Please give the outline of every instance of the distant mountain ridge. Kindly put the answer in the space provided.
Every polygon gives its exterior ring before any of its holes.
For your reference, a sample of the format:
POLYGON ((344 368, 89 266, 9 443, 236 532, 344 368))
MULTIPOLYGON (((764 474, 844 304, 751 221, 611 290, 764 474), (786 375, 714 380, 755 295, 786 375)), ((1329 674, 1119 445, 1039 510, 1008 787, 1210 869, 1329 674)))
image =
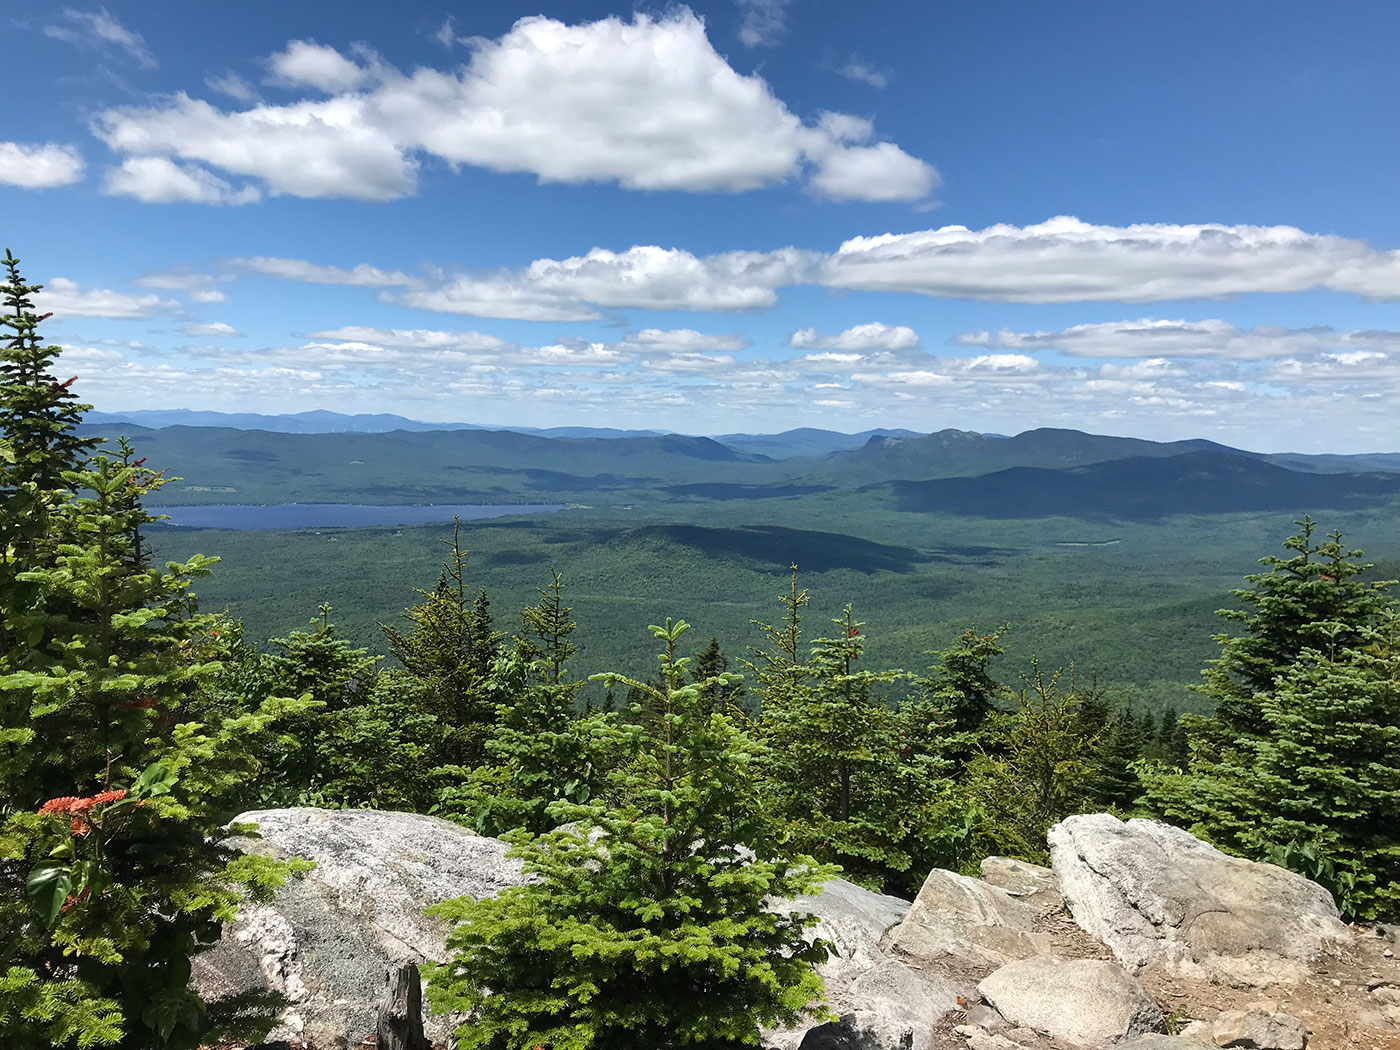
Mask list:
POLYGON ((889 493, 900 511, 928 513, 937 512, 991 518, 1075 517, 1149 521, 1176 515, 1277 511, 1297 514, 1323 509, 1343 509, 1379 504, 1400 495, 1400 473, 1305 473, 1223 448, 1199 449, 1168 456, 1129 457, 1058 469, 1023 465, 979 476, 875 483, 859 491, 889 493))

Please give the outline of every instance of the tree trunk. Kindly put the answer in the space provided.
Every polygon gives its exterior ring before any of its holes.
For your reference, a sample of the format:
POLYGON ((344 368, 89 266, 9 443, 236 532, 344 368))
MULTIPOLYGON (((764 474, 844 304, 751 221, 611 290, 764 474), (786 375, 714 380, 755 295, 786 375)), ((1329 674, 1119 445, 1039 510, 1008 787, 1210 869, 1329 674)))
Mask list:
POLYGON ((388 969, 386 976, 387 985, 379 1006, 377 1026, 377 1050, 432 1050, 423 1030, 421 982, 417 964, 409 963, 388 969))

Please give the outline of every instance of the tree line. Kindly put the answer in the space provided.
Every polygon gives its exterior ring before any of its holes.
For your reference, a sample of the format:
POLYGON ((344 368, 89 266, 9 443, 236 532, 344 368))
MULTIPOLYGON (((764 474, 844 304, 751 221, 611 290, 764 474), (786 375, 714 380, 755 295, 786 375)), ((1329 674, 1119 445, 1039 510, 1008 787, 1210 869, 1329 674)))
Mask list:
POLYGON ((0 1042, 13 1047, 189 1048, 265 1030, 277 1005, 270 997, 204 1002, 190 986, 191 958, 214 943, 241 903, 269 893, 309 865, 230 853, 220 843, 238 812, 287 804, 424 811, 509 840, 536 880, 488 900, 445 902, 453 961, 430 976, 434 1008, 471 1012, 461 1045, 502 1050, 752 1046, 762 1026, 793 1022, 822 991, 813 967, 830 947, 811 937, 811 912, 770 904, 812 893, 837 872, 872 889, 912 896, 932 867, 971 871, 989 853, 1043 861, 1048 826, 1077 811, 1166 818, 1237 854, 1281 864, 1324 883, 1351 917, 1393 918, 1400 913, 1400 648, 1394 598, 1336 533, 1321 537, 1310 518, 1247 582, 1200 687, 1216 705, 1212 717, 1113 710, 1098 682, 1032 663, 1010 684, 997 674, 1006 627, 957 635, 919 671, 867 666, 868 625, 852 610, 814 630, 796 566, 756 647, 729 655, 716 638, 696 647, 684 620, 651 626, 658 656, 651 674, 576 676, 566 578, 555 572, 507 628, 471 576, 459 532, 447 540, 441 576, 384 635, 388 660, 338 638, 328 605, 302 630, 255 646, 232 618, 199 611, 193 587, 217 559, 152 564, 143 499, 168 480, 123 443, 106 450, 77 432, 85 407, 55 371, 61 348, 42 344, 30 286, 6 252, 0 399, 0 1042))

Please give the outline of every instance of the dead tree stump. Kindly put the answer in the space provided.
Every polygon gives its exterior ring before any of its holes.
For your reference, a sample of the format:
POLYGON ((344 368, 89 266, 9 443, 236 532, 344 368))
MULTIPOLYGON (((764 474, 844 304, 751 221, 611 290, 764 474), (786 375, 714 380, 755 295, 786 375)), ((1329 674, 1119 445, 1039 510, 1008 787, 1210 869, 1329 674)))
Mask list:
POLYGON ((386 975, 386 989, 379 1005, 377 1025, 377 1050, 431 1050, 430 1044, 424 1033, 423 1020, 421 980, 416 964, 410 963, 389 968, 386 975))

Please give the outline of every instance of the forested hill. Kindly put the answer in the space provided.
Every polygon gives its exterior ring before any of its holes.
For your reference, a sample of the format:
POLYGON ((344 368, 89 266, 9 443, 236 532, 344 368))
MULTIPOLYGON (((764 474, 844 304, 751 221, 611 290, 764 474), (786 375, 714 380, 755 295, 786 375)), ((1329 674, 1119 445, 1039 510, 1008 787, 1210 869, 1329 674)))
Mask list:
POLYGON ((142 454, 184 479, 157 494, 162 505, 214 503, 358 502, 375 504, 444 503, 726 501, 792 498, 834 492, 878 492, 870 486, 888 482, 901 507, 998 517, 1089 514, 1134 520, 1171 514, 1365 506, 1391 497, 1400 455, 1337 456, 1267 455, 1237 450, 1206 440, 1156 442, 1058 429, 1035 429, 1009 438, 948 429, 927 435, 873 432, 862 447, 791 456, 793 447, 830 448, 834 432, 796 430, 761 440, 753 435, 730 435, 735 443, 671 434, 551 437, 508 430, 456 430, 302 434, 220 427, 139 428, 124 422, 100 422, 85 429, 111 438, 125 434, 142 454))
POLYGON ((1379 504, 1400 495, 1400 474, 1320 474, 1295 471, 1227 451, 1201 450, 1161 458, 1133 457, 1056 470, 1036 467, 1016 467, 981 476, 877 483, 861 491, 891 493, 899 511, 932 511, 989 518, 1094 517, 1148 521, 1180 514, 1209 514, 1269 511, 1300 513, 1300 508, 1345 509, 1379 504))

